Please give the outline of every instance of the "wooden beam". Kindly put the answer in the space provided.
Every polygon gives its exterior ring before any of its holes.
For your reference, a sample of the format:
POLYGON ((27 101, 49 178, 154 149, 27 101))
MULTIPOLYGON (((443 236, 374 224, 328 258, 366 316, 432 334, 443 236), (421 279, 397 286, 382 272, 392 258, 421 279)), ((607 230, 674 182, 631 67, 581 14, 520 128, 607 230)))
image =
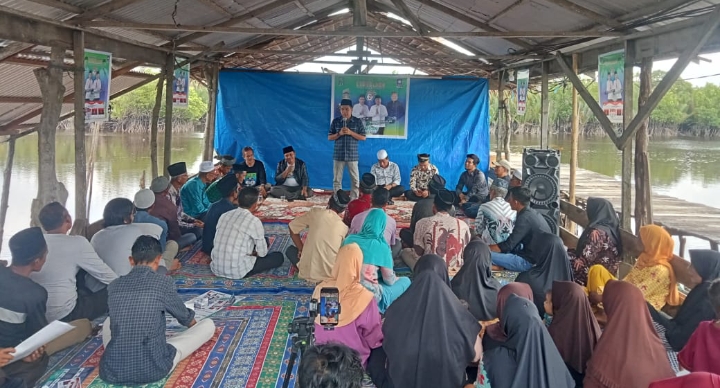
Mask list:
MULTIPOLYGON (((579 134, 580 130, 579 125, 579 111, 578 90, 573 87, 572 94, 572 117, 571 140, 571 147, 569 177, 569 202, 574 205, 575 204, 576 188, 576 176, 578 165, 578 156, 579 134)), ((572 66, 573 73, 578 74, 578 63, 579 61, 578 54, 573 54, 572 58, 573 62, 572 66)), ((570 227, 571 230, 575 230, 574 223, 570 227)))
POLYGON ((617 144, 618 137, 616 133, 613 125, 604 113, 597 100, 590 94, 585 86, 574 72, 561 54, 556 55, 556 61, 566 76, 570 80, 574 87, 578 92, 594 115, 598 120, 601 126, 612 140, 614 144, 617 144))
MULTIPOLYGON (((504 55, 482 55, 470 56, 458 53, 457 55, 437 54, 429 55, 411 55, 401 54, 397 55, 377 54, 364 55, 368 58, 418 59, 446 59, 459 60, 471 62, 480 61, 481 59, 490 60, 500 60, 543 59, 548 57, 537 55, 516 55, 512 54, 504 55)), ((249 49, 223 48, 211 51, 217 53, 227 53, 246 54, 269 55, 296 56, 315 56, 356 57, 356 55, 347 53, 337 53, 330 51, 298 51, 265 49, 249 49)), ((179 47, 179 51, 190 52, 202 51, 205 49, 198 47, 179 47)))
POLYGON ((211 64, 204 67, 205 77, 208 83, 208 92, 209 96, 208 105, 208 112, 206 122, 204 137, 204 141, 203 160, 212 160, 215 153, 214 150, 215 125, 216 119, 217 99, 219 71, 220 68, 218 64, 211 64))
POLYGON ((73 13, 78 14, 84 12, 83 8, 57 0, 28 0, 28 1, 39 4, 62 10, 73 13))
POLYGON ((13 164, 14 160, 16 139, 12 136, 8 143, 8 148, 4 171, 3 178, 2 194, 0 198, 0 241, 2 241, 4 234, 7 211, 9 204, 9 198, 11 181, 13 164))
POLYGON ((158 127, 159 115, 162 103, 163 87, 165 79, 165 72, 161 72, 160 78, 158 80, 156 88, 156 96, 151 116, 150 146, 151 175, 153 179, 158 177, 158 127))
MULTIPOLYGON (((631 230, 632 214, 632 185, 633 157, 632 142, 621 148, 622 153, 621 182, 621 215, 620 219, 622 227, 627 230, 631 230)), ((635 53, 632 41, 627 41, 625 47, 625 62, 623 88, 623 126, 628 125, 634 114, 634 76, 633 72, 634 68, 635 53)), ((629 257, 625 254, 625 261, 630 261, 629 257)))
MULTIPOLYGON (((443 68, 452 67, 453 69, 476 70, 486 72, 483 68, 477 65, 454 65, 431 63, 423 63, 407 61, 399 63, 384 63, 380 66, 391 67, 405 67, 407 66, 419 68, 443 68)), ((280 59, 275 59, 270 61, 272 62, 294 64, 312 63, 317 64, 346 65, 354 65, 350 62, 335 61, 315 60, 280 59)), ((259 62, 264 62, 264 59, 238 58, 237 64, 245 64, 259 62)), ((363 65, 367 65, 371 62, 366 60, 361 63, 363 65)))
POLYGON ((720 24, 720 5, 716 5, 714 11, 707 16, 707 20, 699 32, 697 39, 691 41, 673 66, 655 88, 645 104, 639 109, 638 113, 625 129, 617 144, 618 148, 624 147, 635 134, 643 121, 647 119, 665 95, 670 89, 690 62, 694 59, 713 34, 715 30, 720 24))
POLYGON ((84 95, 85 63, 84 56, 85 52, 84 41, 84 32, 80 31, 75 31, 73 44, 74 70, 73 80, 74 88, 73 92, 74 96, 74 121, 75 183, 75 223, 77 227, 84 230, 87 225, 87 177, 86 172, 87 168, 85 146, 85 99, 84 95))
POLYGON ((579 5, 568 0, 544 0, 562 8, 582 16, 599 24, 618 29, 623 29, 624 25, 616 21, 611 17, 606 16, 579 5))
MULTIPOLYGON (((131 29, 142 29, 162 31, 215 33, 232 34, 291 36, 352 36, 377 37, 398 38, 417 37, 417 33, 413 31, 391 32, 380 31, 372 29, 356 28, 345 30, 328 31, 318 30, 300 30, 276 28, 232 27, 189 25, 176 26, 172 24, 162 24, 107 21, 82 23, 83 27, 98 27, 131 29)), ((619 37, 624 35, 620 32, 601 31, 497 31, 442 32, 427 32, 427 37, 445 37, 468 38, 472 37, 495 38, 523 38, 580 37, 619 37)))
POLYGON ((541 89, 541 126, 540 130, 541 136, 541 143, 540 148, 549 149, 549 86, 548 82, 549 74, 549 67, 547 62, 542 62, 541 89))
POLYGON ((167 174, 167 168, 171 163, 172 131, 173 109, 173 97, 174 71, 176 67, 174 55, 167 55, 167 62, 165 68, 165 78, 166 82, 165 89, 165 105, 166 103, 164 134, 164 154, 162 170, 167 174))
POLYGON ((515 2, 510 5, 494 15, 489 19, 485 23, 489 24, 493 22, 516 7, 522 4, 525 0, 516 0, 515 2))
POLYGON ((110 0, 110 1, 94 7, 87 10, 81 14, 74 17, 67 21, 80 23, 83 22, 97 19, 103 16, 126 7, 132 4, 141 1, 139 0, 110 0))
POLYGON ((353 25, 356 26, 366 26, 367 24, 368 9, 367 8, 367 0, 352 0, 353 25))
MULTIPOLYGON (((649 118, 642 123, 636 134, 635 141, 634 166, 635 190, 635 206, 634 210, 635 224, 635 230, 638 235, 641 227, 653 223, 651 173, 648 149, 649 145, 649 137, 648 130, 649 118)), ((640 76, 640 87, 638 99, 638 107, 642 107, 645 103, 651 92, 652 86, 652 68, 653 62, 652 58, 642 58, 640 76)), ((684 250, 681 248, 680 252, 682 257, 684 250)))
POLYGON ((498 102, 496 124, 496 161, 502 160, 502 144, 501 140, 504 127, 504 119, 505 117, 504 112, 505 106, 504 102, 505 80, 505 72, 501 72, 497 74, 499 78, 498 85, 498 102))
POLYGON ((419 18, 414 14, 412 12, 409 8, 405 3, 404 0, 391 0, 395 6, 400 12, 400 16, 401 16, 408 20, 419 35, 424 35, 419 18))
POLYGON ((17 54, 25 50, 34 46, 33 44, 29 44, 18 42, 13 42, 8 45, 0 50, 0 63, 11 58, 17 54))

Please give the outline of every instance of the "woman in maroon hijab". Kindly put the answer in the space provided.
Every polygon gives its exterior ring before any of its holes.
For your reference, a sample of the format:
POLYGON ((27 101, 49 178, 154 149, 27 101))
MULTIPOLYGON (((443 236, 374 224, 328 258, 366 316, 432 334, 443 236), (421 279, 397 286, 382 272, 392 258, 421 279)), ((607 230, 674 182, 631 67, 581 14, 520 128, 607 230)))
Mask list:
POLYGON ((655 331, 643 294, 638 288, 628 282, 611 280, 606 284, 603 296, 603 303, 608 320, 607 325, 588 363, 584 383, 584 388, 606 388, 647 387, 651 382, 669 378, 675 376, 663 344, 655 331))
POLYGON ((713 374, 705 372, 699 372, 679 377, 673 378, 655 382, 650 384, 649 388, 720 388, 720 375, 713 374))
MULTIPOLYGON (((514 294, 521 297, 531 300, 533 300, 533 292, 529 285, 525 283, 512 282, 502 287, 498 293, 497 298, 496 315, 502 319, 504 306, 509 296, 514 294)), ((486 329, 482 344, 485 352, 502 345, 507 339, 506 333, 504 332, 502 320, 486 327, 486 329)))

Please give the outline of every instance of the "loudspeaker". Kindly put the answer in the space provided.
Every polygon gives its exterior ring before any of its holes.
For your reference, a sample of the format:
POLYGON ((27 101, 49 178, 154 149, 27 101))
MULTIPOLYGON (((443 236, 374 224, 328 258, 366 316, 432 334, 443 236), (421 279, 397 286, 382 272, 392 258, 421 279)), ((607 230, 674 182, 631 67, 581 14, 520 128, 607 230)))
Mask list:
POLYGON ((560 192, 559 186, 560 168, 560 151, 549 149, 539 149, 525 148, 523 152, 523 186, 528 188, 531 193, 531 202, 530 207, 540 213, 547 222, 552 232, 558 234, 559 232, 560 212, 559 206, 560 192))

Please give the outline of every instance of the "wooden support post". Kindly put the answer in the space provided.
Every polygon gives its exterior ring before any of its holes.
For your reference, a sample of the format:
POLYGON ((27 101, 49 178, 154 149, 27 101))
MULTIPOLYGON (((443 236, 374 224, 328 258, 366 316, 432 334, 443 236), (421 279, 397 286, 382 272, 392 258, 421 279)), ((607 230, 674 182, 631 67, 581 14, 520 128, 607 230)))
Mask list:
POLYGON ((680 235, 678 236, 679 240, 679 255, 680 257, 684 257, 685 255, 685 253, 687 241, 686 237, 682 235, 680 235))
POLYGON ((206 122, 204 137, 205 142, 203 156, 203 160, 212 160, 215 153, 214 148, 215 126, 216 120, 217 97, 219 81, 219 64, 213 64, 205 67, 205 76, 208 86, 209 99, 208 104, 208 112, 206 122))
MULTIPOLYGON (((11 137, 8 142, 8 146, 7 157, 3 177, 3 181, 2 194, 0 200, 0 241, 2 241, 4 236, 4 230, 9 200, 9 195, 11 180, 15 149, 16 138, 11 137)), ((1 250, 1 243, 0 248, 1 250)))
POLYGON ((541 126, 540 130, 541 134, 541 143, 540 148, 547 149, 549 148, 549 87, 548 83, 549 71, 549 62, 543 62, 542 65, 541 88, 541 126))
MULTIPOLYGON (((576 177, 578 165, 579 128, 579 109, 578 92, 576 88, 573 88, 572 93, 572 117, 571 140, 571 147, 569 177, 569 202, 573 205, 575 205, 576 190, 576 177)), ((573 72, 577 75, 578 69, 578 54, 573 54, 572 58, 573 60, 573 72)), ((568 226, 569 230, 574 233, 575 231, 575 223, 570 222, 568 226)))
MULTIPOLYGON (((631 230, 632 216, 632 186, 631 182, 632 176, 632 164, 633 160, 632 151, 632 142, 622 148, 621 214, 621 224, 623 229, 631 230)), ((634 50, 634 42, 627 41, 625 47, 624 91, 624 96, 623 115, 624 113, 623 125, 625 126, 629 124, 634 116, 634 90, 633 73, 635 57, 634 50)), ((627 254, 624 259, 631 260, 627 254)))
POLYGON ((167 174, 167 168, 171 163, 172 130, 173 104, 173 91, 175 62, 174 55, 168 54, 165 69, 166 88, 165 89, 166 96, 165 97, 166 106, 165 117, 164 151, 163 166, 163 171, 167 174))
POLYGON ((504 108, 505 110, 504 101, 505 77, 505 72, 499 72, 498 95, 498 107, 496 121, 496 160, 499 161, 502 157, 502 138, 504 117, 504 108))
MULTIPOLYGON (((636 134, 635 143, 635 159, 634 163, 635 179, 635 229, 637 236, 641 226, 648 225, 653 223, 652 210, 652 190, 650 184, 650 171, 648 147, 649 143, 649 137, 648 130, 649 118, 646 118, 641 124, 636 134)), ((652 57, 642 59, 640 78, 640 89, 638 99, 639 110, 646 104, 652 89, 652 57)))
POLYGON ((33 70, 43 97, 43 105, 38 132, 38 195, 32 202, 31 215, 31 225, 40 226, 37 216, 44 205, 54 201, 57 201, 65 205, 68 196, 68 192, 63 184, 57 180, 56 169, 56 132, 62 108, 62 102, 66 89, 63 83, 65 49, 60 47, 51 47, 50 63, 47 68, 40 68, 33 70))
POLYGON ((151 174, 153 179, 158 176, 158 122, 162 103, 163 89, 165 78, 165 72, 163 71, 157 83, 156 90, 156 97, 152 112, 151 121, 150 143, 151 151, 150 149, 151 170, 151 174))
POLYGON ((75 235, 83 235, 88 224, 87 213, 87 163, 85 145, 85 107, 84 84, 85 73, 84 52, 84 32, 76 30, 73 34, 74 84, 74 132, 75 154, 75 221, 71 232, 75 235))

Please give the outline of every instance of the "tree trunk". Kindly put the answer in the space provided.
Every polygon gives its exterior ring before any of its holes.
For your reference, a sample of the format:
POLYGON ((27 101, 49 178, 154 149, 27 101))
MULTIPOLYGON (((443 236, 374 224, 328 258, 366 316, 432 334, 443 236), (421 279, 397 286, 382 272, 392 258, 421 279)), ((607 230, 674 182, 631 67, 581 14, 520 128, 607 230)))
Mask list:
MULTIPOLYGON (((648 131, 649 120, 645 119, 636 134, 635 149, 635 186, 636 190, 635 203, 635 228, 636 235, 639 235, 639 228, 645 225, 652 224, 652 201, 650 181, 650 171, 648 149, 649 140, 648 131)), ((652 58, 644 58, 641 65, 640 82, 640 90, 638 99, 639 107, 642 107, 647 101, 652 89, 652 58)))
POLYGON ((57 180, 55 161, 56 157, 55 146, 56 132, 62 108, 62 102, 66 89, 63 83, 63 71, 65 52, 64 48, 52 47, 50 62, 47 68, 40 68, 33 70, 42 93, 43 106, 38 131, 38 195, 32 202, 31 217, 31 225, 40 226, 37 217, 42 207, 51 202, 57 201, 65 205, 68 193, 64 185, 57 180))
POLYGON ((505 99, 503 103, 504 111, 504 124, 502 133, 501 137, 502 143, 502 148, 504 155, 504 159, 508 161, 510 160, 510 138, 511 132, 510 128, 511 124, 510 115, 509 109, 507 109, 507 99, 505 99))
POLYGON ((0 241, 2 241, 4 236, 4 230, 9 200, 9 195, 15 150, 15 145, 16 139, 12 136, 9 140, 8 145, 7 157, 5 165, 2 193, 0 200, 0 241))
POLYGON ((152 112, 151 125, 150 142, 151 150, 150 154, 151 164, 151 173, 154 180, 158 175, 158 121, 162 102, 163 88, 165 77, 165 73, 163 72, 158 80, 155 103, 152 112))
POLYGON ((203 160, 212 160, 215 153, 214 146, 214 140, 216 116, 216 110, 218 86, 219 66, 216 64, 212 64, 205 67, 204 71, 208 89, 209 96, 204 137, 205 141, 203 156, 203 160))
POLYGON ((175 62, 174 55, 168 54, 165 70, 166 86, 166 102, 165 123, 164 146, 163 169, 167 175, 166 169, 171 163, 171 153, 172 131, 173 107, 173 92, 174 74, 175 62))

